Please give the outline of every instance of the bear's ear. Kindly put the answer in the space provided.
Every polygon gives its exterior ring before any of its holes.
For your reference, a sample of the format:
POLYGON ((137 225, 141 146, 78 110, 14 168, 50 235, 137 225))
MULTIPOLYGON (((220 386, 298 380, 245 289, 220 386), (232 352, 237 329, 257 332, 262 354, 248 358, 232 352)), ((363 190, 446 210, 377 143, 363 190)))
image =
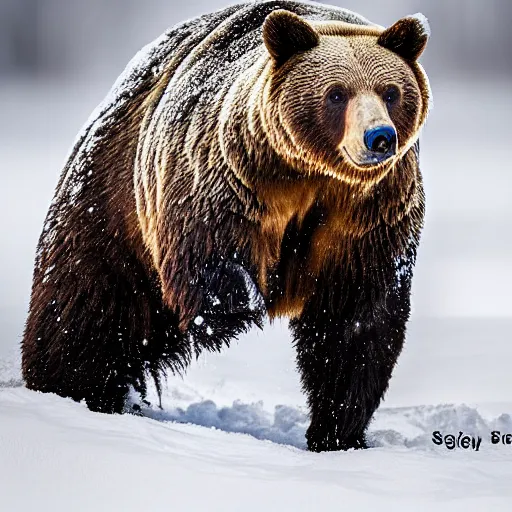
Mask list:
POLYGON ((426 17, 421 14, 416 15, 400 19, 380 35, 378 40, 378 44, 394 52, 408 61, 416 61, 425 49, 430 33, 430 29, 426 17))
POLYGON ((319 35, 312 26, 300 17, 289 11, 279 9, 270 13, 265 20, 263 27, 263 39, 266 47, 274 61, 279 65, 283 63, 296 53, 308 50, 318 45, 319 41, 319 35))

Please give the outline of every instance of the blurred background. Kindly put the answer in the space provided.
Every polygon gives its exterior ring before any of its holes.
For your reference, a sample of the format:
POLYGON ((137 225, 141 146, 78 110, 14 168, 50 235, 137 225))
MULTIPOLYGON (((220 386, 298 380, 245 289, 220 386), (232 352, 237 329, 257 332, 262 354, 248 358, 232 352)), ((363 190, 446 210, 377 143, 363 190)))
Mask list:
MULTIPOLYGON (((467 350, 478 350, 480 362, 492 366, 498 386, 510 389, 512 286, 512 171, 510 163, 510 124, 512 117, 512 2, 504 0, 330 0, 335 4, 351 9, 382 25, 389 25, 402 16, 420 11, 430 19, 432 38, 422 60, 430 79, 434 95, 434 107, 422 136, 422 164, 427 196, 427 218, 414 281, 413 312, 406 354, 397 371, 400 379, 422 376, 425 390, 433 385, 434 375, 438 387, 449 385, 450 379, 458 379, 465 401, 478 396, 478 382, 474 368, 464 365, 467 350), (433 353, 453 355, 446 363, 428 364, 433 353)), ((0 356, 18 347, 28 304, 35 247, 64 159, 80 127, 137 50, 177 22, 225 6, 228 1, 121 0, 0 0, 0 356)), ((415 385, 410 401, 421 400, 421 391, 415 385)), ((284 331, 268 328, 265 333, 285 336, 284 331)), ((425 400, 436 400, 430 393, 425 400)))

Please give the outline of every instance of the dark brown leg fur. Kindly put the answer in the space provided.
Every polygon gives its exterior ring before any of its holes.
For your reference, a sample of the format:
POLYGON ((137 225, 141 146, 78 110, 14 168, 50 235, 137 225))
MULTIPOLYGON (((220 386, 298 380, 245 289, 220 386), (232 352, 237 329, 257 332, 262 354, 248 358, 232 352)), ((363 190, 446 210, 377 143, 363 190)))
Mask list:
POLYGON ((306 436, 310 451, 332 451, 366 447, 365 431, 386 390, 397 359, 402 349, 409 312, 410 279, 412 275, 413 255, 409 261, 399 261, 382 276, 381 287, 372 287, 370 278, 363 279, 360 272, 341 277, 341 272, 329 274, 325 280, 319 279, 317 292, 308 304, 301 317, 291 323, 296 345, 298 366, 301 373, 302 386, 307 396, 310 409, 311 423, 306 436))
POLYGON ((107 413, 122 412, 129 384, 144 393, 146 373, 156 376, 165 366, 178 370, 188 363, 190 356, 190 345, 176 327, 176 319, 163 305, 159 296, 159 288, 151 282, 136 259, 126 251, 124 265, 113 268, 106 259, 100 257, 64 264, 47 275, 47 285, 39 279, 35 282, 30 313, 24 339, 23 362, 23 374, 29 388, 46 392, 53 392, 78 401, 85 400, 90 409, 107 413))

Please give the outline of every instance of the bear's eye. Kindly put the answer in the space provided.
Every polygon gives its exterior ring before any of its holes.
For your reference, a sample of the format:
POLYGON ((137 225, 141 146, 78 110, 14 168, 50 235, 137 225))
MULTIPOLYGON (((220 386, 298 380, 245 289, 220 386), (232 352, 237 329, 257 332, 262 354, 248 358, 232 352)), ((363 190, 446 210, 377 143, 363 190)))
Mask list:
POLYGON ((344 103, 348 100, 348 96, 347 93, 339 88, 334 88, 329 94, 328 98, 331 103, 335 104, 339 104, 344 103))
POLYGON ((383 95, 383 99, 388 106, 392 106, 397 103, 400 97, 400 92, 397 86, 393 85, 386 89, 383 95))

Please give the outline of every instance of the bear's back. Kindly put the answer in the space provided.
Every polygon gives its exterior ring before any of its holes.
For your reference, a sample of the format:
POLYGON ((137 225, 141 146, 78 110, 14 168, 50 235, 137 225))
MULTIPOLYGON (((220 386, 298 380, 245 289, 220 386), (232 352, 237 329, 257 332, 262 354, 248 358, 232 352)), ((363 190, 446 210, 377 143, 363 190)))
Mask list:
POLYGON ((193 104, 204 93, 214 94, 219 88, 223 78, 235 75, 230 72, 243 57, 257 49, 263 50, 261 31, 264 20, 269 13, 278 9, 286 9, 311 20, 340 21, 363 25, 370 24, 366 19, 348 10, 321 4, 283 0, 264 0, 237 4, 215 12, 202 15, 175 26, 139 51, 128 64, 105 98, 93 112, 77 137, 62 177, 61 186, 72 168, 86 160, 93 147, 99 144, 105 126, 118 117, 118 112, 122 110, 131 99, 148 88, 160 78, 171 62, 175 72, 186 75, 184 68, 188 68, 189 73, 183 81, 185 91, 176 90, 175 97, 181 99, 181 112, 186 113, 188 105, 193 104))
POLYGON ((44 257, 41 253, 42 248, 50 248, 57 241, 60 220, 65 212, 84 202, 82 198, 93 187, 92 180, 104 179, 97 174, 107 172, 101 162, 104 157, 100 151, 110 143, 113 128, 149 94, 166 74, 168 83, 154 116, 154 122, 161 116, 165 118, 159 120, 168 126, 178 125, 181 132, 189 131, 190 123, 201 121, 208 113, 208 107, 220 93, 225 93, 242 69, 246 69, 265 51, 261 35, 263 22, 269 13, 278 9, 286 9, 310 20, 327 21, 337 20, 361 25, 370 24, 366 19, 350 11, 340 8, 314 3, 279 0, 265 0, 236 4, 215 12, 202 15, 175 26, 137 53, 116 81, 105 98, 92 113, 75 140, 60 178, 53 201, 47 216, 39 243, 36 268, 40 268, 44 257))
MULTIPOLYGON (((265 0, 239 4, 221 11, 217 15, 214 28, 206 34, 200 43, 195 45, 184 43, 188 48, 187 55, 181 62, 171 79, 165 92, 168 96, 165 101, 166 123, 187 123, 195 112, 200 112, 202 117, 208 110, 208 105, 214 104, 219 95, 225 93, 240 74, 254 64, 265 52, 262 37, 262 27, 266 17, 274 10, 285 9, 312 21, 341 21, 362 25, 370 23, 360 16, 344 9, 320 4, 282 0, 265 0)), ((205 19, 201 16, 198 21, 205 19)))

